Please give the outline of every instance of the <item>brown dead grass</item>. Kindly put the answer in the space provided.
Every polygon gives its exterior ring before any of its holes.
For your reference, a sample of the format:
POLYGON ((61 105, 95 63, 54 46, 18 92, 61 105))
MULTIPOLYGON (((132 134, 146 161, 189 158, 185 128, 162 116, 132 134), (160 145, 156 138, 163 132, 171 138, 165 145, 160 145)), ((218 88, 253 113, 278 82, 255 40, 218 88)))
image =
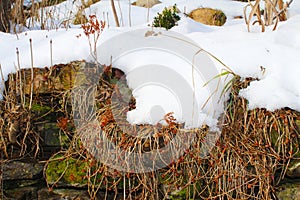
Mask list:
MULTIPOLYGON (((237 75, 232 81, 230 98, 225 111, 225 119, 223 123, 221 136, 210 153, 206 157, 201 156, 204 139, 208 132, 208 126, 193 131, 195 139, 190 148, 186 150, 184 154, 164 168, 153 172, 137 173, 126 173, 107 167, 93 156, 80 142, 82 138, 75 132, 71 132, 64 126, 61 131, 72 136, 72 142, 68 149, 61 152, 64 156, 59 159, 66 159, 72 157, 88 163, 87 173, 88 189, 92 199, 96 197, 96 193, 100 188, 112 193, 125 195, 127 199, 166 199, 174 191, 181 191, 185 199, 274 199, 276 195, 276 187, 284 177, 289 163, 299 154, 299 130, 296 123, 300 118, 299 113, 288 108, 283 109, 272 112, 262 109, 248 110, 247 105, 247 100, 238 96, 239 90, 248 86, 252 79, 241 80, 237 75), (101 176, 101 180, 96 179, 101 176)), ((160 148, 171 141, 175 134, 181 134, 182 126, 173 121, 171 115, 167 116, 170 121, 167 126, 155 127, 147 125, 133 127, 125 122, 121 130, 111 116, 111 96, 116 87, 105 79, 101 79, 98 88, 97 102, 99 107, 97 115, 101 125, 101 129, 111 141, 123 148, 141 152, 146 152, 156 148, 160 148), (126 134, 126 128, 137 131, 141 130, 153 132, 158 129, 156 136, 145 139, 134 138, 131 134, 126 134)), ((4 123, 19 116, 26 121, 20 121, 29 128, 21 130, 16 142, 22 145, 22 156, 29 155, 28 152, 36 152, 40 150, 38 144, 38 137, 32 128, 32 112, 16 107, 17 102, 20 102, 20 98, 16 98, 15 92, 6 97, 3 106, 7 110, 2 114, 0 123, 2 132, 0 136, 2 150, 9 159, 9 154, 4 150, 10 144, 8 135, 14 132, 7 132, 9 127, 4 123)), ((127 111, 134 108, 134 98, 130 105, 120 105, 119 114, 124 117, 127 111)), ((49 187, 55 187, 55 184, 49 183, 49 187)), ((69 95, 61 95, 67 99, 69 95)), ((65 110, 67 116, 72 115, 65 110)), ((66 99, 64 104, 69 104, 66 99)), ((60 109, 68 108, 65 106, 60 109)))

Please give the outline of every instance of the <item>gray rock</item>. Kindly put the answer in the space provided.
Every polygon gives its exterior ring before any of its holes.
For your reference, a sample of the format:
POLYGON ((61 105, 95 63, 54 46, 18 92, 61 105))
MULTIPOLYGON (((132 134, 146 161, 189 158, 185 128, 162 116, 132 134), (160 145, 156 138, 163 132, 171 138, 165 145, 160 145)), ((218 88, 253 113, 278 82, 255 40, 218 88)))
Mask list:
POLYGON ((33 163, 18 161, 10 161, 2 164, 3 166, 3 172, 2 177, 4 181, 9 180, 31 179, 36 179, 42 177, 42 173, 43 171, 44 165, 39 163, 33 163))
POLYGON ((20 187, 22 188, 17 188, 9 190, 5 190, 3 199, 16 200, 36 200, 37 198, 37 188, 33 187, 20 187))
MULTIPOLYGON (((87 191, 87 190, 66 189, 53 189, 53 191, 50 191, 46 188, 44 188, 38 191, 38 200, 90 200, 90 197, 87 191)), ((114 194, 112 193, 105 194, 105 192, 99 191, 98 192, 95 199, 96 200, 103 200, 105 197, 106 194, 107 199, 114 199, 114 194)), ((118 194, 116 199, 122 199, 122 196, 118 194)))

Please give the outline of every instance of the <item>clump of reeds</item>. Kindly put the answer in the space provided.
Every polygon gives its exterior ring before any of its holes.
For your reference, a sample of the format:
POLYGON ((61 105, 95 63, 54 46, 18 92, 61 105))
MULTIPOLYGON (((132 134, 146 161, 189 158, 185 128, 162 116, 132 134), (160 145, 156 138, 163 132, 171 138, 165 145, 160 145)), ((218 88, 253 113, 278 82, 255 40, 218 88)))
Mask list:
POLYGON ((258 18, 253 22, 253 25, 257 23, 261 26, 262 32, 266 31, 265 30, 265 27, 268 26, 273 25, 273 30, 275 30, 279 21, 283 21, 287 20, 287 10, 290 5, 293 1, 294 0, 291 0, 287 2, 283 2, 283 0, 265 0, 264 8, 263 9, 260 7, 261 3, 261 0, 257 0, 254 2, 250 2, 250 0, 248 0, 248 4, 247 5, 244 9, 244 16, 247 27, 249 32, 252 18, 255 16, 258 18), (246 14, 247 8, 250 7, 250 11, 249 15, 246 14))

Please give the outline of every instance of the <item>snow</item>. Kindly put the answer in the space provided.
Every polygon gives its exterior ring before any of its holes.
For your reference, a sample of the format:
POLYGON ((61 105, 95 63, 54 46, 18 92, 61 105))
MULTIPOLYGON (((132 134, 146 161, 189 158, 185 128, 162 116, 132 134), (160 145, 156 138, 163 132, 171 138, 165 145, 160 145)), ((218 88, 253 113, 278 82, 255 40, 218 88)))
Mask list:
MULTIPOLYGON (((23 2, 23 6, 28 7, 28 8, 31 7, 32 3, 32 0, 24 0, 23 2)), ((38 3, 42 2, 42 0, 34 0, 34 3, 38 3)))
MULTIPOLYGON (((192 40, 201 47, 209 52, 228 66, 231 71, 243 78, 250 77, 259 78, 251 83, 248 87, 240 91, 240 95, 249 101, 248 109, 265 108, 271 111, 282 108, 287 107, 300 111, 300 81, 299 77, 300 71, 300 1, 293 1, 289 9, 287 21, 279 23, 276 30, 272 31, 272 27, 267 27, 266 32, 262 33, 258 25, 251 26, 251 32, 248 32, 244 19, 234 19, 235 16, 243 16, 243 9, 247 3, 228 0, 161 0, 163 4, 158 4, 149 9, 133 6, 129 7, 128 1, 116 1, 116 7, 122 28, 116 28, 109 0, 102 0, 85 9, 86 16, 94 14, 101 20, 105 20, 108 25, 98 41, 98 45, 104 44, 115 36, 120 35, 126 32, 142 28, 151 30, 150 25, 155 15, 166 7, 173 6, 175 1, 181 13, 181 19, 176 26, 170 30, 192 40), (223 27, 210 26, 198 23, 184 16, 183 11, 187 12, 200 7, 209 7, 223 10, 227 17, 227 21, 223 27)), ((18 63, 16 49, 18 49, 21 68, 50 66, 51 62, 55 64, 91 58, 88 40, 80 26, 71 25, 71 20, 81 5, 81 1, 66 0, 67 1, 52 7, 45 8, 44 12, 52 12, 52 18, 47 21, 45 30, 35 30, 40 28, 40 23, 35 23, 34 27, 29 30, 16 34, 0 33, 0 63, 5 80, 9 74, 17 70, 18 63), (32 39, 33 53, 33 64, 31 60, 31 55, 29 39, 32 39), (50 41, 52 41, 53 61, 50 57, 50 41), (68 21, 69 26, 61 28, 64 21, 68 21)), ((132 123, 145 123, 156 124, 167 112, 174 112, 179 121, 186 122, 189 117, 183 114, 184 109, 172 93, 156 84, 148 84, 142 88, 135 84, 136 77, 129 74, 133 69, 128 68, 141 63, 145 65, 157 57, 156 64, 161 63, 165 66, 174 66, 173 71, 183 75, 189 86, 193 85, 189 67, 184 70, 178 67, 181 60, 176 60, 171 54, 167 55, 157 51, 152 52, 144 50, 137 51, 131 59, 129 54, 123 58, 123 69, 126 73, 129 86, 136 90, 132 91, 137 101, 137 109, 128 113, 128 121, 132 123), (147 62, 143 59, 150 58, 147 62)), ((211 115, 207 110, 199 111, 199 122, 196 126, 206 123, 214 127, 222 110, 219 106, 215 114, 211 115)), ((195 96, 200 108, 209 90, 203 90, 204 95, 195 96)), ((198 87, 204 84, 207 77, 203 78, 200 71, 196 73, 198 87)), ((212 59, 219 73, 226 68, 216 60, 212 59)), ((155 73, 146 75, 155 77, 155 73)), ((117 48, 112 46, 112 50, 117 48)))

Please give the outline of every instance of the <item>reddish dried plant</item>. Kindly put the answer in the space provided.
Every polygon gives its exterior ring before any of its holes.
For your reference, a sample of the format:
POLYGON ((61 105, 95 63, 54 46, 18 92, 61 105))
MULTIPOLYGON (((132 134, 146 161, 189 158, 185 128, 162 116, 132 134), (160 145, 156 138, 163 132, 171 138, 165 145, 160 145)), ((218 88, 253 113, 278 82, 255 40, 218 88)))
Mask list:
POLYGON ((96 45, 99 38, 101 34, 104 30, 105 28, 106 22, 101 20, 100 23, 98 20, 96 16, 97 15, 90 15, 89 17, 89 21, 81 26, 83 29, 84 33, 88 38, 90 49, 91 52, 95 59, 96 61, 97 59, 97 52, 96 45), (93 41, 91 41, 91 34, 93 37, 93 41))
POLYGON ((167 113, 164 117, 164 119, 169 126, 175 125, 176 123, 176 119, 173 114, 175 113, 172 112, 167 113))
POLYGON ((84 31, 85 35, 89 37, 89 35, 94 34, 96 33, 99 38, 100 35, 103 31, 105 27, 106 22, 101 20, 100 22, 99 22, 96 16, 97 15, 90 15, 89 17, 89 21, 85 24, 82 25, 82 27, 84 31))
POLYGON ((67 128, 68 122, 69 124, 69 119, 64 117, 59 117, 61 118, 58 118, 57 126, 62 130, 65 131, 67 128))

